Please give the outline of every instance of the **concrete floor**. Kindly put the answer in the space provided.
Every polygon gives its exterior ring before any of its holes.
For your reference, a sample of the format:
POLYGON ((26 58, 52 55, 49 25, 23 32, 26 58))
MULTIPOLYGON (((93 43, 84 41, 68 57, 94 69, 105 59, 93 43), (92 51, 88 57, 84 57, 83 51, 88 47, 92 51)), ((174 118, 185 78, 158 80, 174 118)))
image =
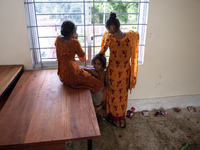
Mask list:
MULTIPOLYGON (((124 129, 119 128, 112 125, 105 120, 104 119, 103 124, 100 128, 101 134, 101 138, 95 139, 93 141, 93 150, 180 150, 187 142, 188 144, 187 150, 200 150, 200 107, 196 107, 197 112, 189 112, 186 107, 179 112, 176 112, 172 109, 166 110, 169 115, 165 117, 164 116, 154 117, 154 111, 151 111, 149 117, 145 117, 141 114, 137 113, 131 118, 126 118, 127 127, 124 129)), ((70 143, 72 144, 66 147, 66 150, 87 150, 87 141, 78 141, 70 143)))

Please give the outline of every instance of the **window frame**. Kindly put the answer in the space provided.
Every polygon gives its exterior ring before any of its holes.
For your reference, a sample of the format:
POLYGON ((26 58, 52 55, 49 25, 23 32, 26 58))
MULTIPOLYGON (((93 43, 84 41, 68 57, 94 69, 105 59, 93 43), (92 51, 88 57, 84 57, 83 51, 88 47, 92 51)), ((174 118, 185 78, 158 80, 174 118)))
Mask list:
MULTIPOLYGON (((57 14, 51 13, 51 15, 83 15, 84 17, 84 21, 82 25, 77 25, 78 27, 80 26, 84 26, 84 36, 80 36, 84 38, 84 46, 81 47, 85 50, 85 51, 87 55, 87 60, 83 63, 81 63, 77 58, 77 62, 78 62, 80 66, 85 66, 83 67, 89 66, 92 58, 92 49, 99 48, 100 50, 100 46, 96 46, 95 43, 95 38, 98 36, 102 36, 103 32, 101 35, 95 35, 95 26, 105 26, 105 23, 101 24, 97 24, 91 22, 92 20, 86 23, 86 17, 91 18, 92 16, 90 15, 100 14, 108 15, 110 13, 95 13, 94 8, 93 6, 93 14, 91 12, 91 8, 90 6, 90 11, 87 11, 86 4, 91 4, 100 3, 119 3, 121 2, 126 3, 130 3, 130 1, 113 1, 109 2, 104 0, 105 1, 92 1, 86 0, 72 1, 74 0, 68 1, 60 1, 54 2, 56 1, 49 2, 45 1, 25 0, 24 1, 24 5, 26 17, 27 27, 29 39, 30 50, 32 62, 32 65, 33 69, 48 68, 57 68, 57 63, 56 58, 51 58, 50 57, 48 61, 43 61, 43 59, 41 56, 41 50, 44 49, 55 49, 55 47, 40 47, 40 38, 56 38, 56 36, 52 36, 40 37, 39 34, 38 28, 41 27, 54 27, 59 29, 60 25, 48 25, 44 26, 38 25, 37 20, 37 15, 49 15, 49 13, 47 14, 36 14, 36 4, 39 3, 83 3, 83 12, 81 13, 65 13, 57 14), (90 43, 91 44, 91 40, 86 40, 86 27, 91 26, 92 25, 93 29, 93 45, 88 45, 88 47, 86 43, 90 43)), ((121 28, 123 26, 129 25, 133 25, 137 26, 137 31, 140 36, 138 65, 143 65, 144 61, 144 57, 146 38, 147 22, 148 18, 148 14, 149 0, 139 0, 137 1, 131 1, 131 3, 138 3, 138 12, 136 13, 117 13, 117 15, 129 14, 138 15, 137 22, 138 23, 128 24, 121 24, 121 28)), ((93 22, 94 22, 94 16, 93 18, 93 22)))

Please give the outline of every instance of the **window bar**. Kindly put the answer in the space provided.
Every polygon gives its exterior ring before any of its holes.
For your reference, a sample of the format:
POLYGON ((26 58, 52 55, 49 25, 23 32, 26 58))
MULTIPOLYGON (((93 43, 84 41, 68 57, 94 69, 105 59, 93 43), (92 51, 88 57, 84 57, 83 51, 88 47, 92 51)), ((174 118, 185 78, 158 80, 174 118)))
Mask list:
MULTIPOLYGON (((137 23, 138 21, 137 30, 138 34, 139 32, 139 25, 140 21, 139 23, 140 18, 139 20, 140 16, 140 3, 138 3, 138 15, 137 19, 138 17, 137 23)), ((141 0, 138 1, 140 2, 141 0)))
MULTIPOLYGON (((40 46, 40 42, 38 37, 37 37, 38 41, 39 53, 40 60, 41 68, 43 68, 43 64, 41 56, 40 46)), ((35 16, 36 26, 38 26, 36 15, 36 11, 35 0, 33 0, 34 2, 34 10, 35 16)), ((39 35, 38 28, 36 28, 37 32, 37 36, 40 36, 39 35)))
MULTIPOLYGON (((140 12, 141 6, 139 2, 138 4, 138 18, 137 16, 138 19, 137 32, 140 33, 139 30, 143 28, 139 26, 140 20, 140 12)), ((141 50, 140 45, 140 41, 139 39, 139 43, 138 47, 139 45, 138 52, 138 59, 139 59, 140 55, 139 57, 140 53, 139 53, 141 50)), ((142 63, 141 62, 138 60, 138 63, 142 63)), ((142 0, 138 0, 140 1, 142 0)))
MULTIPOLYGON (((30 48, 30 50, 45 49, 54 49, 56 47, 45 47, 41 48, 30 48)), ((90 46, 82 46, 82 48, 86 48, 90 46)), ((140 46, 146 46, 144 44, 140 44, 140 46)), ((94 46, 97 47, 102 47, 100 46, 94 46)))
POLYGON ((36 14, 37 16, 42 15, 40 16, 45 15, 83 15, 85 13, 48 13, 44 14, 46 13, 42 13, 40 14, 36 14))
MULTIPOLYGON (((58 2, 54 1, 44 2, 40 1, 42 2, 36 1, 38 2, 24 2, 24 4, 39 3, 72 3, 72 1, 56 1, 58 2)), ((91 2, 97 3, 122 3, 122 1, 96 1, 94 2, 94 0, 92 1, 88 1, 85 3, 93 3, 91 2)), ((131 1, 133 2, 127 1, 123 1, 123 3, 149 3, 149 1, 143 1, 139 0, 141 1, 131 1)), ((73 3, 82 3, 82 1, 73 1, 73 3)))
MULTIPOLYGON (((36 50, 39 49, 37 50, 42 49, 55 49, 55 47, 43 47, 41 48, 30 48, 30 50, 36 50)), ((82 48, 86 48, 90 46, 82 46, 82 48)), ((94 46, 97 47, 99 46, 94 46)))
MULTIPOLYGON (((38 27, 60 27, 60 25, 41 25, 37 26, 27 26, 27 28, 38 27)), ((121 26, 126 25, 148 25, 144 23, 137 23, 135 24, 121 24, 121 26)), ((106 24, 91 24, 93 25, 89 24, 84 24, 87 26, 102 26, 103 25, 104 26, 106 24)), ((80 25, 76 25, 79 26, 84 26, 82 25, 78 24, 80 25)), ((96 14, 96 13, 95 12, 95 14, 96 14)))
MULTIPOLYGON (((105 23, 106 17, 105 19, 106 15, 106 12, 105 14, 106 10, 106 3, 103 3, 104 8, 103 19, 103 24, 105 24, 105 23)), ((106 0, 104 0, 104 1, 105 1, 106 0)))
MULTIPOLYGON (((93 46, 92 44, 93 52, 93 56, 95 53, 95 28, 94 23, 95 25, 95 18, 94 20, 95 16, 95 9, 94 0, 93 1, 93 37, 92 35, 93 39, 93 46)), ((91 42, 92 42, 92 41, 91 40, 91 42)))
MULTIPOLYGON (((85 23, 86 25, 85 20, 85 13, 86 15, 85 10, 86 12, 85 7, 85 0, 82 2, 84 2, 83 6, 84 16, 84 46, 86 46, 86 28, 85 23)), ((85 49, 85 55, 86 53, 86 47, 85 49)), ((86 66, 86 60, 85 62, 85 68, 86 66)))
MULTIPOLYGON (((54 38, 54 39, 58 36, 39 36, 39 38, 54 38)), ((83 36, 78 36, 81 37, 85 37, 83 36)))
MULTIPOLYGON (((35 14, 38 16, 42 15, 40 16, 45 15, 82 15, 86 13, 48 13, 44 14, 46 13, 40 13, 42 14, 35 14)), ((129 14, 136 14, 136 15, 139 13, 116 13, 119 15, 123 15, 126 14, 124 15, 129 14)), ((109 13, 94 13, 97 14, 111 14, 109 13)), ((106 4, 106 3, 105 2, 105 4, 106 4)))
MULTIPOLYGON (((137 15, 139 13, 120 13, 120 12, 116 14, 121 15, 123 15, 126 14, 124 15, 129 14, 136 14, 137 15)), ((109 13, 94 13, 97 14, 111 14, 109 13)))

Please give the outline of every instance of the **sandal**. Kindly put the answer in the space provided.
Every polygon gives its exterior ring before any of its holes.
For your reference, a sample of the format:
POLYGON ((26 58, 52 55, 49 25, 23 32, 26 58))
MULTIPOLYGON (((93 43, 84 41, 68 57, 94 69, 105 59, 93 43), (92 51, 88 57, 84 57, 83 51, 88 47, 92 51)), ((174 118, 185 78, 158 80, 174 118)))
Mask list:
POLYGON ((126 122, 124 117, 124 126, 119 126, 122 128, 126 128, 126 122))
POLYGON ((117 127, 119 127, 121 126, 114 123, 112 115, 110 113, 106 116, 105 120, 106 118, 106 122, 107 121, 113 125, 117 127))

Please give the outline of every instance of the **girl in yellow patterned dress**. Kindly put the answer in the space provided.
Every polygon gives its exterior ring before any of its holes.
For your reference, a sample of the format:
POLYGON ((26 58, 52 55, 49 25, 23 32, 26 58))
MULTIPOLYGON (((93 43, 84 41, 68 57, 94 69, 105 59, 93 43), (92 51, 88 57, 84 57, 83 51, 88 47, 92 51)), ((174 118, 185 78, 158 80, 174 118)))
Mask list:
POLYGON ((107 68, 109 84, 107 93, 107 111, 108 115, 107 120, 114 125, 122 128, 126 128, 125 115, 127 107, 128 93, 128 89, 132 90, 130 89, 135 88, 138 63, 138 52, 139 38, 139 34, 131 30, 128 32, 122 32, 120 29, 120 22, 116 17, 116 13, 111 12, 109 18, 106 22, 106 27, 107 31, 104 34, 102 38, 101 49, 99 54, 104 54, 109 47, 110 50, 109 63, 107 68))

